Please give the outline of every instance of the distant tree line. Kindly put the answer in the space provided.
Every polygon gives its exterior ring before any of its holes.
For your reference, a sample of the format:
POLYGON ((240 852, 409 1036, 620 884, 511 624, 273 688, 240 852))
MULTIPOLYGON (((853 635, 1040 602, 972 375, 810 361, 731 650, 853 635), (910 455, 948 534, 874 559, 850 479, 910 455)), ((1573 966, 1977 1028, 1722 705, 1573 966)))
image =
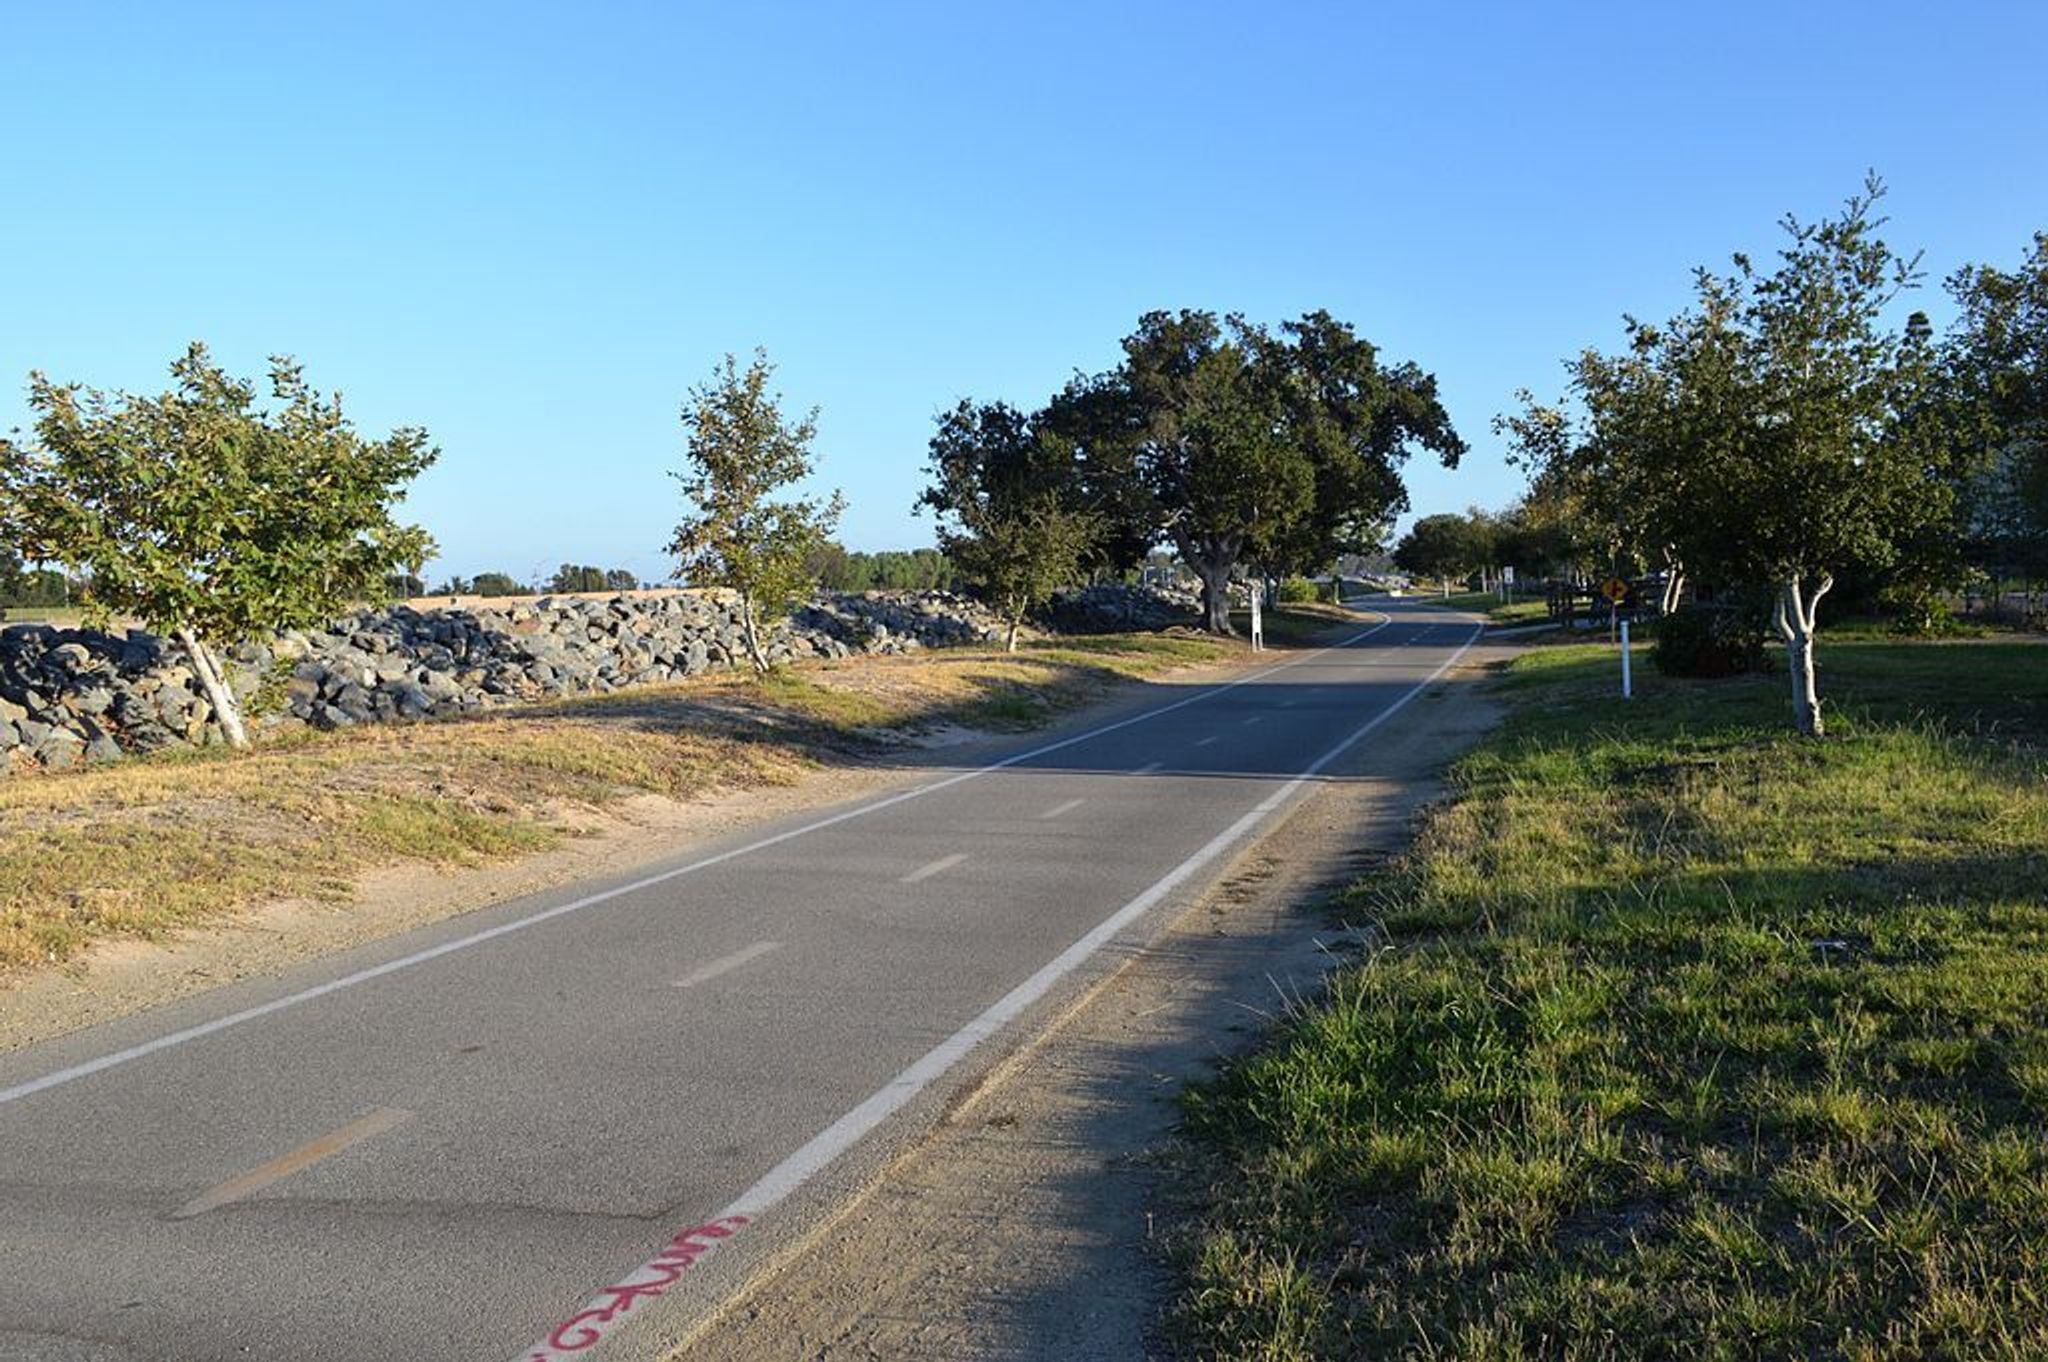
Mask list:
POLYGON ((12 546, 0 544, 0 609, 63 607, 82 597, 86 584, 56 568, 44 566, 29 566, 12 546))
POLYGON ((904 551, 850 551, 835 541, 826 541, 807 559, 807 567, 824 590, 850 592, 944 590, 954 586, 957 574, 953 563, 938 549, 926 548, 904 551))
POLYGON ((472 595, 490 597, 576 593, 622 592, 640 589, 642 584, 636 574, 623 568, 605 569, 594 565, 562 564, 551 577, 531 583, 504 572, 483 572, 471 578, 452 574, 430 589, 416 574, 396 574, 387 579, 388 594, 401 599, 424 595, 443 596, 472 595))
POLYGON ((1524 501, 1496 513, 1474 507, 1463 513, 1438 513, 1418 519, 1399 539, 1392 554, 1393 565, 1412 576, 1448 583, 1476 579, 1482 588, 1490 587, 1500 569, 1512 569, 1519 579, 1538 579, 1559 574, 1574 574, 1584 570, 1568 537, 1524 501))

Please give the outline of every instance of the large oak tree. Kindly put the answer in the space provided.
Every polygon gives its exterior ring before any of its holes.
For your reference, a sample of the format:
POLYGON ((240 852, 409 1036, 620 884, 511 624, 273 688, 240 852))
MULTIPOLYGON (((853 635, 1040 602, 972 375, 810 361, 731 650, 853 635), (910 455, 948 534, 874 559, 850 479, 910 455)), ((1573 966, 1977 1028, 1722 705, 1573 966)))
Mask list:
POLYGON ((1242 563, 1273 570, 1311 571, 1366 543, 1370 532, 1407 505, 1398 470, 1416 447, 1431 449, 1452 467, 1465 450, 1438 398, 1434 380, 1411 365, 1383 366, 1372 346, 1325 312, 1313 312, 1273 333, 1240 317, 1186 311, 1147 313, 1124 343, 1125 361, 1109 382, 1125 396, 1133 473, 1147 494, 1156 525, 1203 581, 1205 622, 1212 632, 1230 634, 1228 584, 1242 563))

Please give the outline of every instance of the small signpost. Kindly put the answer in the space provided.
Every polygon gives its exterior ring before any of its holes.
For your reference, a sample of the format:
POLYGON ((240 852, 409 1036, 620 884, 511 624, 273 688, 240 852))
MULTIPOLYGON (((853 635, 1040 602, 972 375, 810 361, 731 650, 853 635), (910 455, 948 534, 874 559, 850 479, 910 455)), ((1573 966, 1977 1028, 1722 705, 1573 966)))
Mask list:
POLYGON ((1632 698, 1632 685, 1629 620, 1619 617, 1619 608, 1631 592, 1629 585, 1624 579, 1613 577, 1603 584, 1602 593, 1610 602, 1611 621, 1618 620, 1621 661, 1622 695, 1625 700, 1632 698))
POLYGON ((1250 594, 1250 623, 1249 628, 1251 649, 1255 652, 1263 651, 1262 600, 1263 592, 1263 580, 1254 580, 1250 594))

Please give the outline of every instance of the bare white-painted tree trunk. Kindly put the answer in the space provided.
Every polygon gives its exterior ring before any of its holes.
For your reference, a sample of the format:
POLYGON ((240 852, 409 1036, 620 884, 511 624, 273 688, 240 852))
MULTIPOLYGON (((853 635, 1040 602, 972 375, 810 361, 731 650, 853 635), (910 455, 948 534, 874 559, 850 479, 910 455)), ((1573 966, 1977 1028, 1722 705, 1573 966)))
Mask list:
POLYGON ((1660 602, 1660 615, 1669 615, 1676 611, 1680 604, 1685 581, 1683 566, 1670 546, 1666 546, 1664 553, 1666 564, 1666 573, 1663 593, 1660 602))
POLYGON ((212 707, 215 719, 230 747, 241 749, 249 745, 239 710, 239 705, 210 651, 188 627, 179 627, 176 634, 212 707))
POLYGON ((760 644, 754 604, 750 592, 741 592, 743 638, 752 664, 758 674, 765 674, 769 667, 760 644))
POLYGON ((1796 729, 1805 737, 1824 736, 1824 723, 1818 703, 1814 651, 1819 603, 1833 585, 1832 576, 1824 573, 1809 596, 1804 594, 1799 576, 1793 574, 1781 584, 1774 609, 1774 624, 1786 646, 1796 729))
POLYGON ((1019 631, 1023 610, 1019 608, 1011 613, 1007 622, 1005 649, 1006 653, 1012 653, 1016 652, 1019 631))

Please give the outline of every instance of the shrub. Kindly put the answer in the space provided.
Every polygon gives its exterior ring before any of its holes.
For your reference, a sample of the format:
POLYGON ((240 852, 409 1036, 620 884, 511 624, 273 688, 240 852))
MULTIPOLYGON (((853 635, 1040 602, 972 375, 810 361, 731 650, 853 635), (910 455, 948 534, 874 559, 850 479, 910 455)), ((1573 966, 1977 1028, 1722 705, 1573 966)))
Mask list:
POLYGON ((1317 583, 1307 578, 1297 576, 1284 578, 1279 585, 1278 598, 1281 603, 1295 603, 1314 602, 1321 598, 1321 589, 1317 583))
POLYGON ((1722 605, 1692 605, 1665 617, 1657 623, 1653 660, 1659 671, 1666 675, 1711 678, 1765 670, 1763 622, 1754 610, 1722 605))
POLYGON ((1905 582, 1886 587, 1878 593, 1878 602, 1891 616, 1891 631, 1904 636, 1938 636, 1955 631, 1954 613, 1950 602, 1941 591, 1925 583, 1905 582))

